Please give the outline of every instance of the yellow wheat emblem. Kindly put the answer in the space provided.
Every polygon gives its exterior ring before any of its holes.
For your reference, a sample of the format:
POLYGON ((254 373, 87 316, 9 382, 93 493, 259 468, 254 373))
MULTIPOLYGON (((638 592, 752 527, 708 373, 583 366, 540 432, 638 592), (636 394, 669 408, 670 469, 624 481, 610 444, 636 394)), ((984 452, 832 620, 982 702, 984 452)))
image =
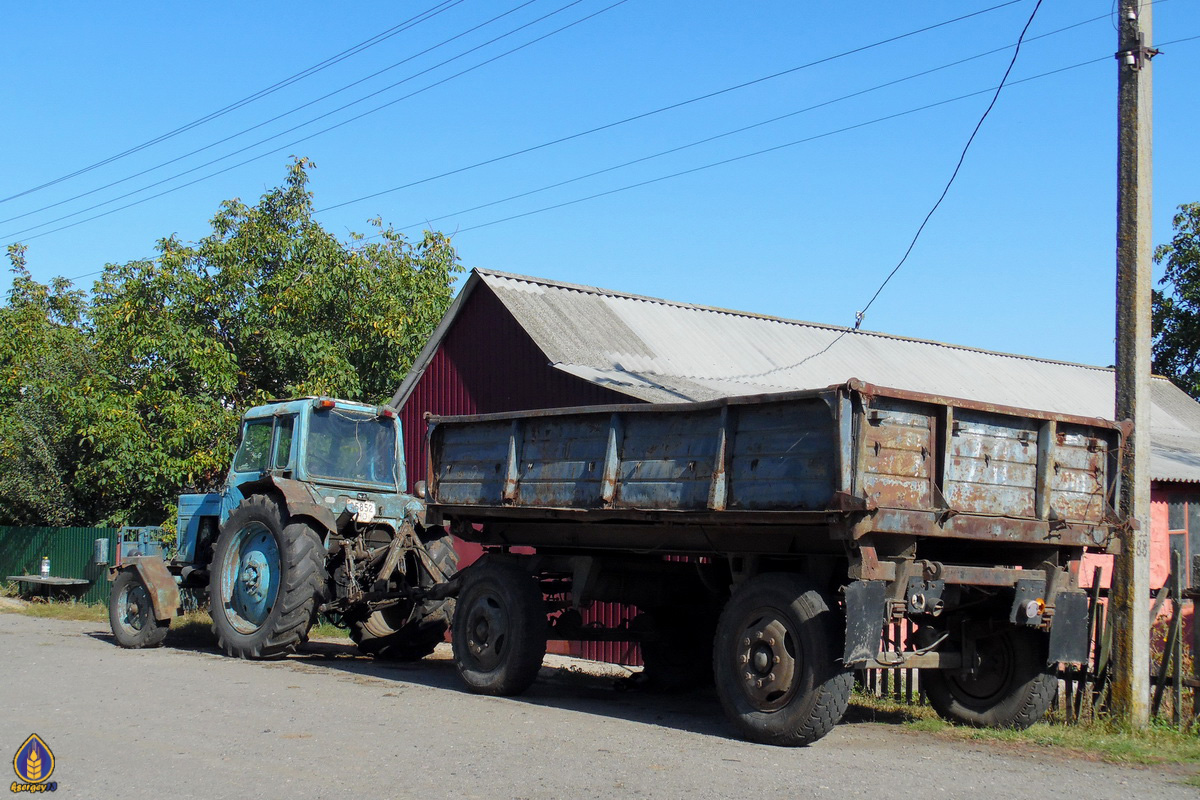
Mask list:
POLYGON ((14 770, 16 774, 23 782, 31 784, 39 784, 47 782, 54 770, 55 763, 53 754, 43 740, 36 734, 32 734, 18 749, 13 762, 14 770))

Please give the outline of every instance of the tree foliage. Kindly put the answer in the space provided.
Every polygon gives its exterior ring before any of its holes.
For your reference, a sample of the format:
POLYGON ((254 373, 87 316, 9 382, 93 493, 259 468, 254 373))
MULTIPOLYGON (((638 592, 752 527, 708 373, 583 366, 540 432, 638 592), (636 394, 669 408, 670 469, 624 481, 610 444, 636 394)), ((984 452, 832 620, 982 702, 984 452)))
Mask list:
MULTIPOLYGON (((305 159, 291 164, 285 184, 266 193, 254 207, 234 200, 223 202, 211 222, 211 234, 193 244, 171 236, 158 241, 156 258, 108 265, 87 299, 60 279, 45 287, 29 279, 20 248, 10 253, 15 277, 8 305, 0 311, 30 332, 0 352, 6 397, 34 403, 41 417, 0 408, 0 460, 18 454, 40 474, 53 471, 74 524, 162 521, 180 490, 214 488, 222 479, 236 442, 237 422, 244 409, 273 398, 321 394, 381 403, 391 396, 451 301, 458 259, 447 237, 430 231, 414 244, 376 218, 371 238, 354 233, 344 244, 315 222, 305 159), (32 425, 54 441, 43 446, 25 430, 32 425), (30 368, 8 370, 8 365, 29 362, 30 368)), ((11 511, 34 488, 0 482, 0 523, 14 524, 19 518, 11 511)), ((63 519, 40 511, 26 516, 63 525, 63 519)))
POLYGON ((1153 300, 1154 330, 1153 357, 1155 371, 1170 378, 1194 398, 1200 398, 1200 203, 1182 204, 1173 219, 1174 235, 1170 242, 1157 247, 1154 256, 1156 264, 1164 266, 1164 275, 1160 282, 1167 290, 1154 292, 1153 300))

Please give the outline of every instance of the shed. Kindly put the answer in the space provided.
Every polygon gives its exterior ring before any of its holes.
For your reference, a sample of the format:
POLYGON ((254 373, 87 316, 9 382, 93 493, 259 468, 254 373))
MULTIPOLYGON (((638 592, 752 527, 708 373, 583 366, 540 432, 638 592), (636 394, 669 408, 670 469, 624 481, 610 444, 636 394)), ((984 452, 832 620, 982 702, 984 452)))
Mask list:
MULTIPOLYGON (((827 387, 854 378, 883 386, 1083 416, 1114 417, 1114 373, 1113 369, 1014 355, 943 343, 676 302, 526 276, 476 269, 471 274, 392 400, 401 415, 410 482, 425 479, 424 414, 470 414, 605 403, 698 401, 721 397, 827 387)), ((1152 380, 1151 440, 1152 506, 1152 585, 1159 587, 1167 575, 1170 548, 1200 556, 1200 405, 1163 377, 1152 380)), ((584 650, 590 656, 619 661, 625 654, 607 643, 584 650)))

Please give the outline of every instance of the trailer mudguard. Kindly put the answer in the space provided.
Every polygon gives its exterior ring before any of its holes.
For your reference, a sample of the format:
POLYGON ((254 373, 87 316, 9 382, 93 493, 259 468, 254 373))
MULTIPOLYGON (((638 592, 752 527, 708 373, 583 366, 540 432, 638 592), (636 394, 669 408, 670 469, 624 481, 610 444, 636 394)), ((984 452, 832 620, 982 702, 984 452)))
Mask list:
POLYGON ((847 667, 873 659, 878 655, 886 616, 886 581, 860 580, 847 585, 844 592, 846 619, 845 642, 843 662, 847 667))
POLYGON ((1089 655, 1088 624, 1089 602, 1088 596, 1082 592, 1060 592, 1055 599, 1055 611, 1051 624, 1048 659, 1049 663, 1086 663, 1089 655))

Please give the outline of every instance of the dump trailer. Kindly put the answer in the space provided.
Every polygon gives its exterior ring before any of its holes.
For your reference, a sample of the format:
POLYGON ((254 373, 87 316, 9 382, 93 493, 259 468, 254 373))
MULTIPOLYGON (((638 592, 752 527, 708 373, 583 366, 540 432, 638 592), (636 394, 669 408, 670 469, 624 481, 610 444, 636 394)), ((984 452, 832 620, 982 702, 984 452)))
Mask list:
POLYGON ((456 536, 485 545, 485 556, 454 577, 453 649, 458 672, 473 692, 516 695, 534 682, 549 639, 641 642, 647 681, 673 687, 714 680, 723 710, 742 737, 771 744, 806 745, 827 734, 847 709, 855 669, 915 668, 931 705, 946 719, 977 726, 1027 727, 1046 712, 1056 691, 1055 665, 1087 658, 1087 600, 1078 580, 1084 552, 1114 552, 1117 531, 1118 459, 1125 427, 1118 423, 883 388, 853 380, 830 389, 682 404, 605 406, 428 419, 428 436, 427 525, 445 523, 456 536), (584 623, 582 611, 595 602, 626 603, 638 612, 608 628, 584 623), (898 646, 882 646, 885 625, 905 620, 915 623, 916 636, 898 646))

